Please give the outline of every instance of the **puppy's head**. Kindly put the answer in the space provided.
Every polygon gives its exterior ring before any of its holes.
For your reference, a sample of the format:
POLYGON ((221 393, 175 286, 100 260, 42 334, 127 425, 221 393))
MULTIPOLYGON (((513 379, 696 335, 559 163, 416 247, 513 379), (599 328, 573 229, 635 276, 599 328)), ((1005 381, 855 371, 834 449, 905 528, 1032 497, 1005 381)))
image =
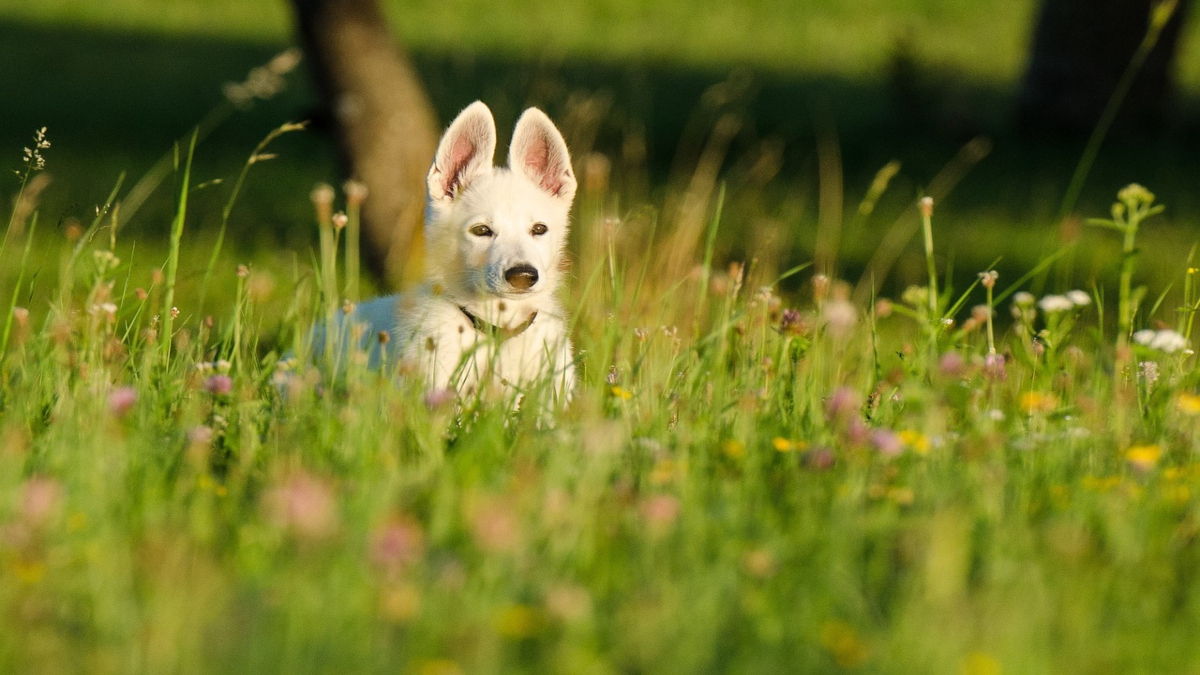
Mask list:
POLYGON ((443 136, 427 178, 428 204, 426 223, 427 263, 431 278, 456 295, 518 298, 553 292, 559 283, 561 258, 568 231, 569 213, 577 185, 564 138, 545 114, 536 108, 528 108, 517 122, 511 142, 507 169, 492 166, 496 140, 495 122, 487 106, 477 101, 461 112, 443 136))

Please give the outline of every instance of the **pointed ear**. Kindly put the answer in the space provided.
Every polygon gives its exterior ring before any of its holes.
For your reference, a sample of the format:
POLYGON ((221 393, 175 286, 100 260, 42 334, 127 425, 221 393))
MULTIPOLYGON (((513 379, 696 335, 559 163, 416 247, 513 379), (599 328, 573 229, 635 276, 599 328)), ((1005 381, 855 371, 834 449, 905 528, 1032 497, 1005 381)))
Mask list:
POLYGON ((517 121, 510 149, 508 163, 510 169, 523 175, 552 195, 569 201, 573 199, 577 185, 566 144, 561 134, 548 117, 537 108, 528 108, 517 121))
POLYGON ((481 172, 492 167, 496 143, 495 123, 488 107, 477 100, 462 111, 451 124, 440 141, 433 164, 427 177, 428 194, 432 201, 449 200, 460 194, 467 184, 481 172))

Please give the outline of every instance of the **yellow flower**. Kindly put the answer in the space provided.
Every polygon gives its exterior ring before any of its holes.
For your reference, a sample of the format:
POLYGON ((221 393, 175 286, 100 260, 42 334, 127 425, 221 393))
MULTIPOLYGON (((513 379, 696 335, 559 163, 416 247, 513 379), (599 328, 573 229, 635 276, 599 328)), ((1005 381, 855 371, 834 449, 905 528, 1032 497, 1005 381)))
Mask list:
POLYGON ((1030 391, 1021 395, 1019 403, 1022 411, 1028 414, 1053 412, 1058 406, 1058 399, 1053 393, 1047 393, 1030 391))
POLYGON ((503 609, 496 617, 495 626, 498 633, 508 638, 517 639, 527 638, 534 634, 538 626, 538 615, 534 609, 526 605, 514 604, 503 609))
POLYGON ((1157 464, 1162 455, 1162 449, 1157 445, 1143 445, 1139 446, 1135 446, 1126 451, 1125 455, 1130 464, 1136 469, 1143 471, 1151 469, 1157 464))
POLYGON ((724 442, 722 449, 723 453, 728 457, 735 460, 740 459, 745 456, 745 444, 739 441, 731 439, 724 442))
POLYGON ((669 459, 665 459, 657 462, 653 467, 649 476, 649 480, 652 485, 660 486, 669 482, 677 476, 683 476, 686 470, 686 464, 682 462, 677 462, 669 459))
POLYGON ((820 644, 831 653, 838 664, 844 668, 851 668, 859 666, 866 662, 869 655, 869 649, 867 645, 857 634, 853 627, 844 621, 836 620, 827 622, 821 626, 819 634, 820 644))
POLYGON ((1176 406, 1177 410, 1185 415, 1190 416, 1200 415, 1200 395, 1186 392, 1182 392, 1176 398, 1176 406))
POLYGON ((902 442, 914 452, 920 455, 926 455, 930 452, 931 446, 931 442, 929 438, 923 434, 914 430, 901 430, 898 435, 902 442))
POLYGON ((625 389, 618 386, 614 386, 611 388, 611 392, 614 397, 624 400, 629 400, 633 397, 633 393, 625 389))
POLYGON ((44 576, 46 571, 46 567, 43 563, 35 561, 31 562, 23 561, 18 561, 13 564, 12 570, 17 579, 26 584, 32 585, 40 581, 44 576))
POLYGON ((788 452, 807 449, 808 445, 806 441, 795 441, 780 437, 774 438, 772 443, 775 450, 779 452, 788 452))
POLYGON ((1001 675, 1002 671, 999 663, 994 657, 982 652, 971 652, 964 657, 960 669, 961 675, 1001 675))
POLYGON ((418 671, 419 675, 462 675, 463 672, 456 662, 446 659, 436 659, 426 661, 421 665, 418 671))
POLYGON ((385 619, 398 623, 405 623, 416 617, 420 610, 421 604, 421 597, 419 591, 414 585, 406 583, 384 591, 380 599, 380 612, 385 619))

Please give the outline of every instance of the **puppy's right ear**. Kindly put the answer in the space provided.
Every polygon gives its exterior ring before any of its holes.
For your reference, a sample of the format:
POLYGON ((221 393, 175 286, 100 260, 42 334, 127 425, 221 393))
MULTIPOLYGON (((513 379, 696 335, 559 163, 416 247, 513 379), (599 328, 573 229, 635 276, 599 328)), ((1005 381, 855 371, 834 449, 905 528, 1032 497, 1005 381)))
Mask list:
POLYGON ((451 124, 440 141, 433 164, 427 177, 427 186, 430 199, 435 202, 454 199, 480 173, 491 168, 496 144, 496 132, 494 120, 488 106, 477 100, 462 111, 451 124))

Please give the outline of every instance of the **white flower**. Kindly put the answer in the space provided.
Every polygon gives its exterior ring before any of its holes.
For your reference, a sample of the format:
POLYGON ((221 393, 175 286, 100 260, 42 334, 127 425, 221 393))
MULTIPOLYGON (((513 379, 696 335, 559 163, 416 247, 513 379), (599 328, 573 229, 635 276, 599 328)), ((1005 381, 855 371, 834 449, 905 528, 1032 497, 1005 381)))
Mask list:
POLYGON ((1169 353, 1173 353, 1183 349, 1187 346, 1187 340, 1183 335, 1173 330, 1163 330, 1159 332, 1151 343, 1150 347, 1169 353))
POLYGON ((1173 330, 1163 330, 1157 331, 1145 329, 1133 333, 1134 341, 1150 348, 1167 353, 1174 353, 1187 347, 1187 339, 1181 334, 1173 330))
POLYGON ((1041 299, 1038 304, 1044 313, 1054 313, 1068 311, 1074 308, 1074 303, 1064 295, 1047 295, 1041 299))
POLYGON ((1081 290, 1073 290, 1066 293, 1066 298, 1073 304, 1078 307, 1088 306, 1091 302, 1091 297, 1085 292, 1081 290))
POLYGON ((1029 306, 1035 303, 1035 297, 1031 294, 1024 291, 1016 293, 1013 297, 1013 304, 1020 306, 1029 306))

